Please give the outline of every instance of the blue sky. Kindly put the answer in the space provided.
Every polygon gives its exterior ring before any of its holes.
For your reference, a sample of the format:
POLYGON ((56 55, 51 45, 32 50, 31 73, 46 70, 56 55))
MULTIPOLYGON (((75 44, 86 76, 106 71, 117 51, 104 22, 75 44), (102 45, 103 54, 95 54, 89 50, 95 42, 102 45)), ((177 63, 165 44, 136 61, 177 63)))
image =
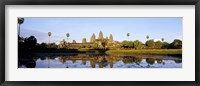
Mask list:
POLYGON ((23 24, 21 24, 21 33, 20 31, 21 36, 26 37, 33 35, 36 37, 39 43, 44 42, 48 42, 49 38, 47 34, 49 32, 53 33, 52 34, 51 38, 51 42, 59 43, 63 39, 67 40, 66 33, 70 33, 69 42, 72 42, 72 40, 76 40, 78 42, 82 42, 82 38, 87 38, 85 39, 89 42, 93 32, 96 36, 97 39, 100 31, 102 31, 104 37, 108 36, 111 34, 113 35, 113 39, 120 42, 124 40, 128 40, 128 38, 125 34, 130 33, 129 41, 130 40, 141 40, 144 44, 147 39, 146 40, 146 35, 149 35, 150 39, 153 39, 158 40, 162 38, 164 38, 166 42, 171 42, 175 39, 181 39, 182 41, 182 18, 24 18, 24 20, 25 20, 23 24))

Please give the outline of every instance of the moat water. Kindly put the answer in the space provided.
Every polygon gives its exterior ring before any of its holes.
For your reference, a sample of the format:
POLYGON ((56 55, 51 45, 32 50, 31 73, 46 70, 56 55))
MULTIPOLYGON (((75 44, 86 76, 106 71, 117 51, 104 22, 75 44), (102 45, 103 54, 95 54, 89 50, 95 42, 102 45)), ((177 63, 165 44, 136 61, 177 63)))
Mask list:
POLYGON ((27 55, 21 56, 18 58, 18 67, 21 68, 182 68, 182 56, 178 55, 153 55, 135 54, 93 54, 87 53, 89 54, 76 54, 70 53, 66 54, 58 53, 48 53, 44 54, 27 55))

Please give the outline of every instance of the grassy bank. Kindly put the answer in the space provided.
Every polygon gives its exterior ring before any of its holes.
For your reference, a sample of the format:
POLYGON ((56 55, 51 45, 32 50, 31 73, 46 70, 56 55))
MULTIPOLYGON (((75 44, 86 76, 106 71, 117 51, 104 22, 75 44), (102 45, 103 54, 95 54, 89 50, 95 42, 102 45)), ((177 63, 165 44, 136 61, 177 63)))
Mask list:
POLYGON ((54 49, 56 50, 38 50, 34 52, 38 52, 42 53, 40 52, 47 53, 94 53, 98 54, 99 53, 105 53, 103 52, 110 53, 120 53, 135 54, 171 54, 169 55, 178 54, 182 54, 182 49, 149 49, 135 50, 136 49, 125 50, 121 49, 123 50, 108 50, 96 49, 98 50, 90 49, 76 49, 78 50, 74 49, 60 49, 62 50, 58 49, 54 49))
POLYGON ((49 49, 45 50, 36 50, 32 52, 41 53, 103 53, 106 51, 101 49, 95 49, 97 50, 93 49, 49 49))
POLYGON ((133 50, 109 50, 105 52, 108 53, 124 53, 137 54, 182 54, 182 49, 146 49, 142 50, 144 49, 140 50, 135 50, 131 49, 133 50))

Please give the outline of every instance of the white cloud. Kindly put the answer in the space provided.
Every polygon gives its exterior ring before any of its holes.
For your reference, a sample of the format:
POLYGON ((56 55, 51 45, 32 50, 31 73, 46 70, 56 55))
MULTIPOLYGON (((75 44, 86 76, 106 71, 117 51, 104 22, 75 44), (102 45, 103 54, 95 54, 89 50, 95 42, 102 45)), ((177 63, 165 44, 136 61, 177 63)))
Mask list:
MULTIPOLYGON (((48 43, 49 42, 49 38, 47 34, 48 33, 37 31, 38 30, 29 29, 21 28, 20 32, 21 30, 20 34, 22 37, 26 37, 35 36, 35 38, 36 38, 38 43, 42 43, 43 42, 48 43)), ((57 45, 61 40, 66 39, 66 37, 54 35, 50 37, 50 42, 55 42, 57 45)))

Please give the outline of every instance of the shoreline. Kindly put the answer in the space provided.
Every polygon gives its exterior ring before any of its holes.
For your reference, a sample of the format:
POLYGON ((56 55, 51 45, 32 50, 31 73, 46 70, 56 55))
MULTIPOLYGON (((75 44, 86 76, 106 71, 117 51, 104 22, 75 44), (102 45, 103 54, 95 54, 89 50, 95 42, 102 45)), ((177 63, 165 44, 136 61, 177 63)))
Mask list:
POLYGON ((145 49, 141 50, 110 50, 106 52, 109 53, 120 53, 135 54, 150 54, 163 55, 167 54, 168 55, 182 55, 182 49, 145 49))
MULTIPOLYGON (((121 54, 145 54, 160 55, 182 55, 182 49, 143 49, 139 50, 131 49, 124 50, 126 49, 116 50, 111 50, 95 49, 97 50, 91 49, 73 49, 59 50, 55 49, 57 50, 53 49, 55 50, 36 50, 28 53, 73 53, 88 54, 88 53, 95 54, 116 54, 114 53, 121 54)), ((19 54, 23 54, 27 52, 22 52, 19 54)))

